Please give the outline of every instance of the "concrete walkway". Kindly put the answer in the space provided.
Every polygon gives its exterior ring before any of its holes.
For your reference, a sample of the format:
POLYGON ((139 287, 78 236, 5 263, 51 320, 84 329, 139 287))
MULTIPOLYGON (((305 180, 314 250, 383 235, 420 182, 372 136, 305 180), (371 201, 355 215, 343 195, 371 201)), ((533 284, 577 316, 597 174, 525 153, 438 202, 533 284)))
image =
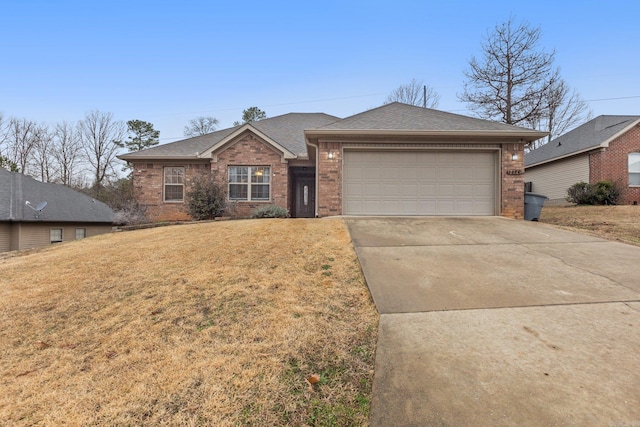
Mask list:
POLYGON ((371 420, 371 426, 498 426, 502 425, 561 426, 571 425, 640 426, 640 248, 559 230, 542 224, 491 217, 474 218, 345 218, 371 293, 381 315, 376 359, 371 420))

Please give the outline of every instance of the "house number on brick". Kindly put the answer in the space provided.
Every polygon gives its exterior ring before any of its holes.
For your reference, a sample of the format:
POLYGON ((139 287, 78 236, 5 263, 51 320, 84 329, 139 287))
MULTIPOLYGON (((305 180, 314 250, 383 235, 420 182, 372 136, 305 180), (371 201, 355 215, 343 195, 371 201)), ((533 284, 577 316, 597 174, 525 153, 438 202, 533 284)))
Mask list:
POLYGON ((524 174, 524 170, 518 169, 510 169, 506 171, 507 175, 520 175, 524 174))

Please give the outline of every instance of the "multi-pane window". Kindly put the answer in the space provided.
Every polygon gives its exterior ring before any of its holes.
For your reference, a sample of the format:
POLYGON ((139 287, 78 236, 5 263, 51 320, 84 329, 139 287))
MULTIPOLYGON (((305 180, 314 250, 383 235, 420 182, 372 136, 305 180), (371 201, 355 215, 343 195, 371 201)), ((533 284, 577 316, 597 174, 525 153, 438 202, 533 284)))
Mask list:
POLYGON ((176 202, 184 200, 184 178, 185 172, 184 167, 164 167, 164 201, 176 202))
POLYGON ((51 228, 50 231, 50 243, 57 243, 62 242, 63 238, 63 229, 61 228, 51 228))
POLYGON ((640 153, 630 153, 628 156, 628 178, 630 186, 640 186, 640 153))
POLYGON ((268 201, 270 198, 270 167, 260 166, 231 166, 229 169, 229 200, 259 201, 268 201))
POLYGON ((86 228, 76 228, 75 236, 76 240, 83 239, 86 237, 86 228))

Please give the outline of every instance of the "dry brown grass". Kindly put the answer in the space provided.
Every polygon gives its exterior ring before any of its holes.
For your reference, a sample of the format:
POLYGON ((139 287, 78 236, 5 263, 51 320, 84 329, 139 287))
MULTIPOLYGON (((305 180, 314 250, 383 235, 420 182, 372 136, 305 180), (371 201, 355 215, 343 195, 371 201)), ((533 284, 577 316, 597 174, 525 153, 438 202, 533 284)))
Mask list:
POLYGON ((378 317, 365 284, 346 227, 340 219, 319 220, 247 220, 176 226, 104 235, 0 260, 0 419, 4 425, 367 425, 378 317), (306 378, 318 373, 320 382, 311 386, 306 378))
POLYGON ((540 222, 557 225, 571 230, 589 234, 611 240, 616 240, 635 245, 640 246, 640 206, 561 206, 557 207, 543 207, 541 214, 540 222))

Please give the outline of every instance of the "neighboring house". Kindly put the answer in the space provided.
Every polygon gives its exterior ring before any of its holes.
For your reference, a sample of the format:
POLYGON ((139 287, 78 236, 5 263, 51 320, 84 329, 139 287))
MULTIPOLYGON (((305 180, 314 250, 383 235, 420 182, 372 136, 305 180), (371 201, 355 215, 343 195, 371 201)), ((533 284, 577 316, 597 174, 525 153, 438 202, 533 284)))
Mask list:
POLYGON ((619 184, 622 190, 619 204, 637 204, 640 200, 640 116, 601 115, 525 155, 525 182, 531 182, 531 191, 549 197, 549 204, 566 203, 567 189, 577 182, 595 183, 602 180, 607 180, 619 184))
POLYGON ((114 213, 108 206, 70 188, 57 184, 40 182, 30 177, 0 168, 0 251, 21 250, 45 246, 55 243, 79 239, 111 231, 114 213))
POLYGON ((293 217, 344 215, 500 215, 522 219, 524 207, 524 145, 547 135, 547 133, 399 103, 392 103, 343 119, 318 113, 291 113, 120 156, 133 165, 134 195, 146 208, 147 215, 154 220, 189 219, 185 206, 185 198, 191 180, 197 176, 211 176, 225 188, 238 216, 248 216, 258 206, 273 204, 286 208, 293 217))

